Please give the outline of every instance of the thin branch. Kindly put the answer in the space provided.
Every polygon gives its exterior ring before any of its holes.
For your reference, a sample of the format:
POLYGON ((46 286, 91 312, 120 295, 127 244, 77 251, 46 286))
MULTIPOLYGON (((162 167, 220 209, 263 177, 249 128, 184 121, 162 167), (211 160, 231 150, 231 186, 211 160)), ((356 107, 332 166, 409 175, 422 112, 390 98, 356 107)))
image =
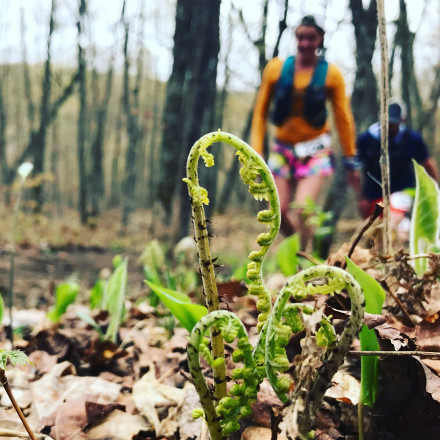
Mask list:
POLYGON ((386 21, 384 4, 384 0, 377 0, 377 8, 379 35, 381 54, 381 65, 380 86, 381 104, 380 108, 381 134, 381 149, 380 164, 382 180, 382 185, 384 209, 384 253, 390 256, 392 252, 390 219, 390 187, 389 168, 390 170, 388 151, 388 124, 389 120, 388 113, 389 98, 388 69, 388 52, 386 28, 386 21))
MULTIPOLYGON (((354 241, 347 255, 348 258, 351 258, 355 248, 361 239, 364 234, 371 226, 374 222, 382 213, 384 208, 382 204, 380 203, 376 203, 375 206, 373 213, 371 214, 366 223, 362 228, 358 235, 354 241)), ((343 268, 345 269, 346 267, 346 263, 344 263, 343 268)))
POLYGON ((348 351, 348 355, 359 357, 362 356, 418 356, 426 358, 435 359, 440 359, 440 352, 436 352, 420 351, 414 350, 416 351, 348 351))
POLYGON ((416 327, 416 325, 410 316, 404 305, 397 296, 394 292, 392 292, 388 285, 385 281, 381 281, 381 285, 387 293, 391 294, 390 295, 394 300, 398 306, 409 322, 410 322, 412 327, 416 327))

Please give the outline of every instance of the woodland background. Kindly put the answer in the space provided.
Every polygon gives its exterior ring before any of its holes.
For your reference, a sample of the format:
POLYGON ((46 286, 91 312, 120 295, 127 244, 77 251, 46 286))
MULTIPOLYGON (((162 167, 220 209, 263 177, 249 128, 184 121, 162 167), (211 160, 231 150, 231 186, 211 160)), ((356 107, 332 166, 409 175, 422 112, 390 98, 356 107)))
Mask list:
MULTIPOLYGON (((2 57, 0 68, 0 171, 3 208, 10 209, 14 200, 13 184, 18 166, 27 159, 35 165, 25 208, 52 219, 65 217, 91 227, 111 209, 123 229, 133 227, 133 212, 146 209, 151 234, 164 225, 170 226, 170 236, 177 240, 189 233, 190 209, 186 186, 181 183, 188 151, 194 142, 204 134, 221 128, 249 141, 252 108, 262 71, 270 58, 279 54, 284 57, 295 49, 293 30, 301 15, 310 12, 311 2, 288 0, 255 0, 251 9, 239 0, 166 0, 149 2, 141 0, 111 0, 105 7, 97 0, 48 0, 23 2, 18 23, 13 21, 5 4, 0 10, 2 27, 0 42, 2 57), (108 37, 104 48, 100 43, 98 21, 109 7, 118 9, 117 19, 106 27, 108 37), (158 68, 157 58, 159 53, 169 60, 169 68, 158 68), (61 63, 63 53, 74 55, 61 63), (36 62, 35 52, 40 54, 43 62, 36 62), (11 34, 18 36, 12 44, 8 38, 11 34)), ((434 0, 419 1, 418 17, 409 16, 409 1, 397 0, 393 2, 393 16, 388 18, 391 90, 393 95, 402 97, 408 105, 408 124, 422 132, 435 158, 439 155, 440 56, 439 52, 440 14, 438 2, 434 0)), ((318 11, 326 16, 328 60, 337 62, 345 73, 358 133, 378 118, 379 102, 377 77, 379 70, 376 1, 348 0, 340 17, 335 17, 334 10, 341 10, 341 2, 315 1, 313 12, 318 11), (341 28, 352 50, 341 56, 332 37, 341 28)), ((201 170, 201 178, 210 195, 209 215, 235 205, 253 210, 255 206, 238 180, 238 164, 232 153, 216 148, 216 166, 207 173, 201 170)), ((340 169, 325 198, 325 209, 334 211, 334 223, 346 207, 344 175, 340 169)), ((346 208, 345 215, 356 216, 355 210, 346 208)))

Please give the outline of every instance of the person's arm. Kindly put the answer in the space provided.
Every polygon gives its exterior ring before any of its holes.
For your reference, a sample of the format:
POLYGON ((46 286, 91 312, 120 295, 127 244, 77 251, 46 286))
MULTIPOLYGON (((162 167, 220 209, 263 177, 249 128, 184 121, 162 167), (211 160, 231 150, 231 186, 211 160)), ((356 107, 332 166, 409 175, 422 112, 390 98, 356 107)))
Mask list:
POLYGON ((344 164, 347 174, 347 182, 353 189, 357 198, 360 199, 362 195, 360 169, 360 164, 356 156, 355 131, 355 126, 350 104, 345 89, 345 82, 342 74, 336 66, 330 64, 331 72, 331 77, 329 83, 330 91, 329 95, 332 105, 335 123, 344 156, 344 164))
POLYGON ((422 166, 424 167, 429 176, 433 178, 436 182, 439 182, 439 177, 438 168, 435 161, 432 157, 430 157, 423 162, 422 161, 422 166))
POLYGON ((250 144, 255 151, 261 155, 263 155, 264 140, 267 129, 268 115, 274 87, 281 71, 282 62, 277 58, 276 58, 269 61, 264 70, 260 88, 258 92, 254 108, 251 131, 250 144))
POLYGON ((410 131, 413 140, 414 152, 415 150, 414 157, 417 162, 424 167, 429 176, 433 178, 437 182, 439 182, 439 175, 437 166, 435 161, 430 155, 429 150, 420 132, 414 131, 410 131))
POLYGON ((331 64, 329 67, 329 96, 332 106, 334 115, 334 119, 339 138, 342 148, 344 156, 349 157, 356 157, 355 132, 355 126, 349 100, 346 94, 345 87, 345 82, 342 74, 338 67, 331 64))

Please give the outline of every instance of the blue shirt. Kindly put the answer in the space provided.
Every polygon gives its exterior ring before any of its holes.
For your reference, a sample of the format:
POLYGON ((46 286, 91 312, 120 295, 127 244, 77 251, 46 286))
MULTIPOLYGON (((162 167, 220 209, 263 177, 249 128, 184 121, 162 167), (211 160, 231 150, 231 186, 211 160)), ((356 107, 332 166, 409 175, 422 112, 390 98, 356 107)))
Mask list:
MULTIPOLYGON (((415 159, 418 163, 422 164, 430 157, 428 149, 420 134, 413 130, 407 128, 401 123, 399 131, 394 137, 389 139, 390 183, 390 193, 415 187, 415 174, 412 159, 415 159)), ((357 153, 359 158, 362 163, 363 173, 363 196, 368 199, 375 200, 382 198, 382 187, 367 174, 371 175, 381 183, 380 158, 380 127, 379 123, 375 123, 365 132, 359 135, 357 139, 357 153)))

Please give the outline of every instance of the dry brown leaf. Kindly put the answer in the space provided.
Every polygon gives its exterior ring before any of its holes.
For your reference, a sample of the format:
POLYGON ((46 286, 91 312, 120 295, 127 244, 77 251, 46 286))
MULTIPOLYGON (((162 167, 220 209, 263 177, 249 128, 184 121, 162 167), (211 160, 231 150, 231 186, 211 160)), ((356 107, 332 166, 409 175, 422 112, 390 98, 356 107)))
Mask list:
POLYGON ((30 385, 30 389, 32 397, 32 406, 33 414, 42 426, 51 426, 55 424, 56 415, 59 408, 66 400, 81 398, 84 400, 96 401, 101 403, 114 402, 118 397, 121 387, 120 385, 106 381, 98 377, 80 377, 72 375, 75 371, 72 365, 68 362, 64 362, 55 366, 52 371, 30 385))
POLYGON ((137 408, 140 412, 153 426, 156 433, 159 433, 160 429, 160 421, 156 407, 167 407, 179 405, 183 399, 184 391, 181 389, 165 385, 159 382, 156 377, 155 366, 151 364, 148 372, 139 380, 133 385, 133 399, 137 408))
POLYGON ((440 352, 440 312, 439 312, 427 317, 417 325, 416 330, 416 334, 418 346, 420 350, 427 351, 436 351, 440 352))
POLYGON ((131 440, 136 436, 140 436, 140 438, 146 438, 146 434, 151 431, 151 427, 141 416, 128 414, 125 412, 116 409, 107 416, 102 423, 90 429, 87 433, 87 438, 90 440, 106 440, 110 439, 115 440, 131 440), (142 432, 145 434, 141 436, 142 432))
POLYGON ((78 440, 87 439, 87 437, 83 430, 87 425, 87 420, 85 408, 85 400, 82 398, 69 399, 60 405, 56 412, 55 423, 51 430, 51 436, 56 440, 78 440))

